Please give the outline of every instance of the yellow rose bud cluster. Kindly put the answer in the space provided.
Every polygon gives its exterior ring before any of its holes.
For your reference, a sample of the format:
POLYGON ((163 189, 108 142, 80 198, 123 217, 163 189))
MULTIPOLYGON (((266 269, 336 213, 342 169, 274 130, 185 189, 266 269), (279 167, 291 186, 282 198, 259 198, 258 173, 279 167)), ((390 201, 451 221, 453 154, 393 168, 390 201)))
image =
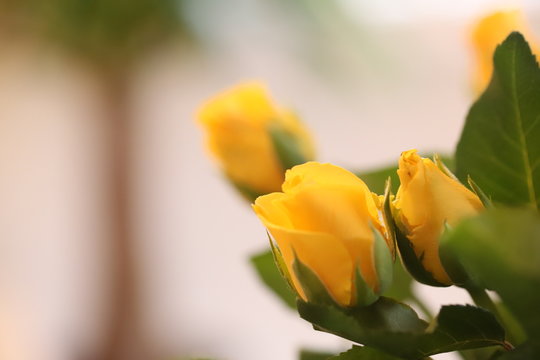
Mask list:
POLYGON ((289 164, 284 164, 283 157, 294 152, 296 163, 301 163, 314 158, 313 142, 309 134, 297 117, 289 110, 279 108, 274 105, 263 85, 256 83, 245 83, 232 88, 218 95, 202 106, 197 115, 197 119, 206 131, 208 148, 230 180, 252 200, 257 196, 279 190, 284 178, 284 174, 289 164))
POLYGON ((313 278, 333 302, 345 307, 370 305, 391 285, 393 262, 397 253, 412 276, 422 283, 437 286, 447 286, 452 284, 451 274, 444 268, 439 255, 439 239, 447 227, 455 226, 462 218, 476 214, 484 208, 479 197, 464 186, 440 163, 420 157, 415 150, 404 151, 399 160, 398 174, 400 186, 395 196, 388 194, 383 198, 371 192, 366 184, 354 174, 337 166, 306 161, 314 157, 313 144, 308 132, 291 112, 275 106, 263 86, 257 83, 248 83, 233 88, 208 101, 198 113, 198 120, 206 130, 209 149, 218 161, 229 180, 251 200, 255 200, 253 207, 256 213, 268 230, 283 273, 299 297, 305 301, 316 301, 313 278))
POLYGON ((401 154, 398 173, 401 183, 399 190, 390 205, 391 212, 384 217, 390 219, 391 224, 383 224, 382 207, 376 194, 372 193, 361 179, 347 170, 333 165, 310 162, 288 170, 281 191, 259 197, 252 207, 271 235, 290 282, 300 298, 306 301, 317 301, 308 297, 309 289, 297 270, 296 262, 300 262, 312 271, 336 303, 345 307, 370 304, 389 286, 395 240, 392 234, 396 233, 398 248, 405 265, 418 280, 433 285, 445 286, 453 283, 439 260, 439 238, 447 224, 453 226, 464 217, 474 215, 484 207, 478 197, 464 186, 447 171, 428 159, 421 158, 414 149, 401 154), (366 286, 370 291, 369 299, 361 299, 359 285, 366 286), (395 231, 390 231, 389 226, 395 227, 395 231))

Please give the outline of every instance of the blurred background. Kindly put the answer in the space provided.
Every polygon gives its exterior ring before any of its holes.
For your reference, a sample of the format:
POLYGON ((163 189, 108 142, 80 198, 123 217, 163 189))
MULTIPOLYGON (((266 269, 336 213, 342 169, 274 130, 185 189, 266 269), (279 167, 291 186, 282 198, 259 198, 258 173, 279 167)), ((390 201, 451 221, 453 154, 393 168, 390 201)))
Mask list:
MULTIPOLYGON (((294 360, 300 347, 332 351, 344 350, 348 344, 329 335, 318 333, 274 297, 257 278, 248 261, 250 255, 265 249, 267 242, 264 229, 245 202, 226 183, 204 149, 202 131, 194 122, 195 111, 206 99, 238 82, 255 79, 266 82, 278 103, 296 108, 317 141, 318 159, 357 169, 368 169, 395 162, 403 149, 452 153, 472 100, 470 37, 471 26, 480 15, 513 6, 522 9, 533 31, 540 35, 540 5, 534 1, 457 0, 453 1, 325 0, 0 0, 0 360, 172 359, 192 356, 236 360, 294 360)), ((441 303, 470 302, 466 294, 457 289, 420 288, 433 310, 441 303)), ((454 359, 449 355, 438 355, 436 359, 454 359)))

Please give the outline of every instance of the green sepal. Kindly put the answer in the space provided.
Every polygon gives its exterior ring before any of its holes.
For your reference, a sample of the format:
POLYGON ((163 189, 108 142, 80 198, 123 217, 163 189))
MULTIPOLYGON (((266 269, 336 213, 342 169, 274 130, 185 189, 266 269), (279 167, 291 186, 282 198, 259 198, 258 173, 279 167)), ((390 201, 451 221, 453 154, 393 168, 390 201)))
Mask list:
POLYGON ((393 299, 398 301, 409 300, 414 299, 413 283, 413 279, 409 273, 402 264, 401 260, 396 260, 393 265, 393 277, 392 286, 384 292, 385 296, 393 299))
POLYGON ((382 294, 386 290, 392 285, 393 277, 393 261, 392 256, 390 250, 386 241, 383 237, 378 230, 371 226, 371 229, 374 236, 374 242, 373 246, 374 260, 375 266, 378 282, 378 294, 382 294))
POLYGON ((383 218, 389 239, 393 247, 391 251, 392 255, 392 260, 395 261, 397 252, 396 235, 395 224, 393 220, 392 209, 391 200, 392 202, 392 181, 391 177, 388 177, 385 183, 384 196, 382 211, 383 218))
POLYGON ((392 246, 391 254, 392 256, 393 264, 392 285, 386 293, 387 296, 398 300, 402 300, 411 298, 413 293, 412 288, 412 280, 411 276, 404 268, 401 261, 396 261, 397 249, 395 223, 393 219, 391 201, 392 203, 392 178, 388 177, 385 184, 382 212, 383 218, 387 232, 387 235, 392 246))
POLYGON ((435 279, 431 273, 425 269, 422 262, 423 258, 423 255, 417 256, 414 250, 414 245, 409 240, 406 233, 404 232, 403 227, 398 225, 394 211, 393 214, 392 221, 396 237, 396 241, 401 257, 403 264, 410 274, 418 281, 427 285, 439 287, 446 287, 450 285, 441 283, 435 279))
POLYGON ((229 176, 227 174, 226 178, 240 194, 244 199, 251 203, 253 203, 259 196, 266 195, 264 194, 259 192, 255 190, 254 190, 248 186, 235 181, 229 176))
POLYGON ((270 233, 267 230, 267 234, 269 241, 272 255, 277 268, 279 271, 282 277, 286 282, 292 292, 299 296, 298 292, 293 284, 291 275, 286 265, 282 254, 279 248, 275 244, 270 233))
POLYGON ((403 264, 409 273, 418 281, 424 284, 434 286, 439 286, 443 287, 448 285, 440 283, 434 278, 432 274, 425 269, 422 263, 422 259, 417 257, 413 245, 409 240, 404 232, 403 227, 398 224, 398 215, 392 204, 392 189, 391 178, 388 178, 386 182, 382 213, 390 241, 394 243, 395 253, 399 250, 403 264))
POLYGON ((303 290, 308 302, 316 304, 339 306, 332 297, 325 286, 321 281, 314 271, 300 261, 296 254, 295 255, 293 266, 293 270, 303 290))
POLYGON ((368 306, 375 302, 379 297, 379 295, 392 285, 393 269, 393 263, 391 253, 385 240, 378 230, 376 229, 370 224, 371 230, 374 236, 373 247, 373 255, 374 265, 378 283, 376 291, 367 284, 361 273, 360 264, 357 264, 354 275, 354 284, 352 306, 357 307, 368 306))
POLYGON ((270 136, 272 144, 283 170, 284 171, 298 165, 313 159, 307 159, 303 152, 298 138, 293 134, 286 130, 278 124, 272 123, 272 122, 268 125, 267 130, 270 136))
POLYGON ((263 283, 271 290, 290 308, 295 309, 296 307, 296 301, 297 295, 288 282, 288 280, 280 270, 272 251, 266 249, 266 251, 256 254, 250 257, 250 262, 263 283))
POLYGON ((445 164, 441 158, 436 152, 433 156, 433 160, 437 167, 446 175, 452 179, 458 182, 459 182, 458 178, 456 176, 445 164))
POLYGON ((445 221, 443 234, 441 236, 439 242, 439 256, 442 264, 447 274, 455 285, 465 288, 468 287, 471 282, 471 278, 459 260, 459 257, 449 248, 447 239, 451 237, 451 233, 452 229, 445 221))
POLYGON ((487 196, 483 190, 476 184, 471 177, 472 176, 467 176, 467 181, 470 187, 473 191, 479 198, 485 208, 492 208, 493 204, 491 198, 487 196))
POLYGON ((378 300, 379 296, 373 290, 365 281, 358 266, 357 266, 354 273, 354 283, 353 296, 352 303, 353 307, 364 307, 370 305, 378 300))

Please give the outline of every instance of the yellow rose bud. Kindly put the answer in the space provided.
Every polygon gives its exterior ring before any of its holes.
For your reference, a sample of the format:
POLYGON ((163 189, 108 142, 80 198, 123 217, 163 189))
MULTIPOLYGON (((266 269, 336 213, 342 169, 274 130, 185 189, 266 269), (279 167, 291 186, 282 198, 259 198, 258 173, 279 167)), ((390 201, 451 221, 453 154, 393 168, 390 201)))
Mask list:
POLYGON ((310 301, 294 267, 295 258, 310 269, 324 286, 335 302, 343 306, 366 305, 376 300, 378 296, 391 282, 392 263, 390 249, 382 236, 384 229, 379 219, 379 210, 372 194, 365 183, 349 171, 334 165, 311 162, 295 167, 287 171, 282 191, 259 197, 255 202, 253 208, 275 241, 294 288, 304 301, 310 301), (355 280, 361 280, 373 296, 369 299, 357 297, 358 289, 355 280))
POLYGON ((452 283, 439 258, 439 239, 445 228, 445 224, 455 226, 462 218, 474 215, 483 209, 483 205, 478 197, 464 186, 449 173, 441 170, 432 160, 420 157, 414 149, 402 153, 399 162, 398 175, 401 183, 393 203, 393 215, 398 228, 406 237, 409 243, 405 244, 398 239, 398 243, 404 264, 419 281, 433 285, 451 285, 452 283), (424 278, 419 278, 413 268, 417 264, 435 281, 428 281, 424 278), (410 244, 413 251, 408 253, 407 248, 410 244))
POLYGON ((310 135, 292 112, 276 107, 272 102, 263 85, 256 83, 249 83, 239 85, 220 94, 203 105, 196 117, 206 130, 208 147, 219 163, 229 179, 238 187, 251 193, 260 195, 279 190, 284 178, 285 171, 290 164, 284 164, 283 158, 294 153, 295 158, 293 162, 301 163, 312 159, 314 155, 313 145, 310 135))
POLYGON ((510 33, 514 31, 519 31, 526 37, 534 53, 538 53, 538 47, 520 11, 516 10, 510 11, 502 11, 493 13, 480 19, 474 27, 472 35, 472 39, 474 54, 476 61, 476 68, 474 78, 474 87, 476 92, 482 92, 487 86, 491 78, 493 70, 493 55, 497 45, 503 42, 510 33))

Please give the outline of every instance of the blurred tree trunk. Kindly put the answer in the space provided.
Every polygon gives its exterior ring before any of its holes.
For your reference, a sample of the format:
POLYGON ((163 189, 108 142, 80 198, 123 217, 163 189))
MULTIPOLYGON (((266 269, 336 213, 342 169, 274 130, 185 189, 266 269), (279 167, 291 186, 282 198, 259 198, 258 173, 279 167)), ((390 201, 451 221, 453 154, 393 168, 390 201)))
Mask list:
POLYGON ((98 78, 101 82, 104 105, 105 125, 108 129, 108 137, 106 141, 109 156, 107 173, 109 185, 109 199, 111 219, 111 235, 109 247, 110 253, 110 288, 107 293, 110 298, 108 314, 106 318, 103 348, 97 354, 97 360, 128 360, 149 359, 144 341, 139 337, 140 329, 138 321, 139 304, 137 300, 136 259, 131 222, 131 181, 130 177, 132 160, 131 155, 131 139, 129 70, 121 65, 114 65, 98 69, 98 78))

